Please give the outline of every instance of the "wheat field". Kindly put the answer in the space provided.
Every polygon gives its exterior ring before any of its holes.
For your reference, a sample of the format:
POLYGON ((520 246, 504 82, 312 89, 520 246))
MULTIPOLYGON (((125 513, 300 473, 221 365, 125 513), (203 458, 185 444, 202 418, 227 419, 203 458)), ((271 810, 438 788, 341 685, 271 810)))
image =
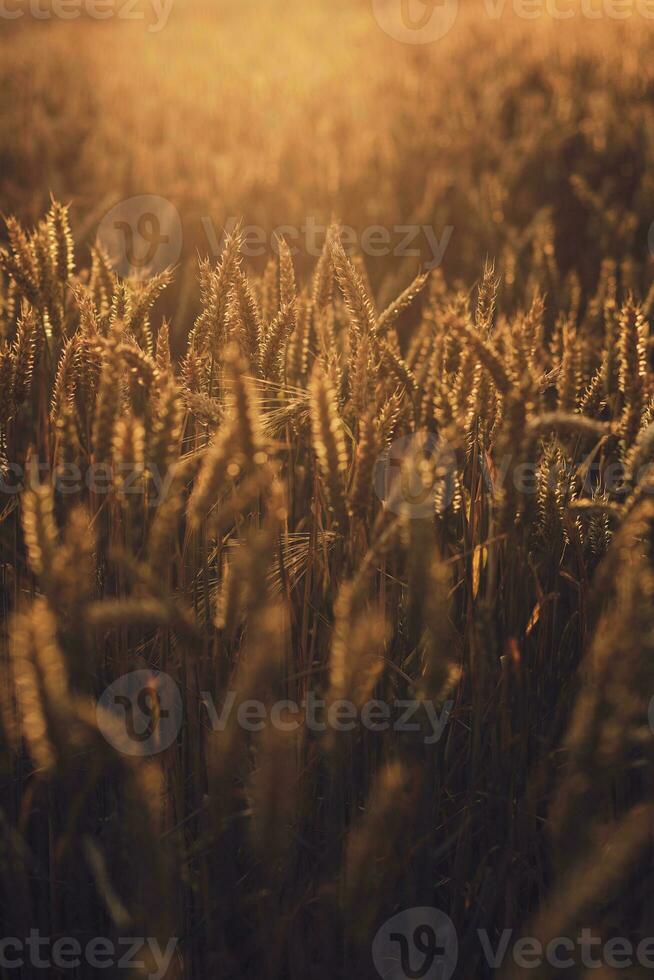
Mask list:
POLYGON ((646 977, 654 966, 653 794, 654 790, 654 235, 654 44, 648 19, 527 19, 466 5, 446 37, 425 46, 401 43, 380 29, 370 2, 288 3, 178 0, 160 31, 139 21, 21 17, 0 22, 0 577, 2 604, 0 643, 0 976, 258 980, 450 980, 646 977), (117 264, 106 229, 137 233, 115 208, 145 196, 178 224, 158 228, 149 264, 117 264))

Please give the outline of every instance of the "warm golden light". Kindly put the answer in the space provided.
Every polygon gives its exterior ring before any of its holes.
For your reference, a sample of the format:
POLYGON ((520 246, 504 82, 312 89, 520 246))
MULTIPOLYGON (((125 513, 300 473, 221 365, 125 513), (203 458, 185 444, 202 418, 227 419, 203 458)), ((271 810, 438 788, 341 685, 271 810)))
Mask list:
POLYGON ((654 0, 0 0, 0 976, 198 980, 459 980, 646 977, 654 965, 650 864, 654 810, 654 283, 654 0))

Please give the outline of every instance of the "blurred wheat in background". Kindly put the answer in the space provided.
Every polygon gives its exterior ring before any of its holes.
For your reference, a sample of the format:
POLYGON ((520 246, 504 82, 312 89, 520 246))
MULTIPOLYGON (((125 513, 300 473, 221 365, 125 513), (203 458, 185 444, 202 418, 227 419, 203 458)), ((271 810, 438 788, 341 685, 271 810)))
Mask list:
MULTIPOLYGON (((494 976, 479 933, 496 949, 505 929, 546 944, 584 931, 637 944, 654 934, 652 839, 654 648, 654 390, 652 366, 654 171, 654 36, 645 18, 489 16, 489 5, 462 4, 452 28, 430 45, 403 43, 385 33, 376 2, 177 1, 157 31, 145 20, 21 16, 0 21, 0 573, 3 619, 0 650, 0 937, 24 944, 33 929, 54 941, 149 937, 145 953, 113 976, 400 980, 407 963, 380 966, 372 945, 386 921, 408 909, 437 909, 455 924, 460 980, 494 976), (118 266, 102 228, 130 229, 130 200, 163 201, 170 223, 150 227, 154 265, 118 266), (411 725, 396 724, 395 706, 412 704, 411 725), (322 704, 310 724, 306 704, 322 704)), ((544 962, 531 975, 585 977, 592 972, 583 954, 564 971, 544 962)), ((85 978, 108 973, 84 961, 47 975, 85 978)), ((1 975, 43 976, 33 957, 18 967, 3 959, 1 975)), ((497 975, 525 975, 508 954, 497 975)), ((650 972, 642 957, 627 975, 636 980, 650 972)), ((605 962, 596 976, 619 975, 605 962)))

